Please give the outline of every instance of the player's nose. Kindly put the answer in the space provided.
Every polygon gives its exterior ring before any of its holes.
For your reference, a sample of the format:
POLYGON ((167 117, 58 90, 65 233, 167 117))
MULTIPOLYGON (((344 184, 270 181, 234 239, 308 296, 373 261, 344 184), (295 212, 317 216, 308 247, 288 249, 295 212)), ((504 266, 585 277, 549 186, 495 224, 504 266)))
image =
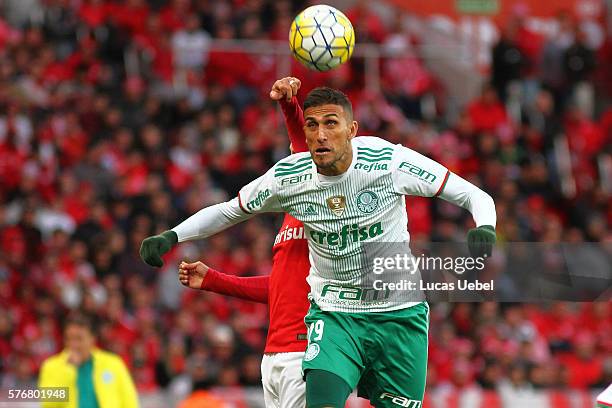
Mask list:
POLYGON ((318 141, 321 143, 323 143, 327 141, 327 135, 325 131, 325 129, 323 129, 320 127, 318 131, 317 137, 317 141, 318 141))

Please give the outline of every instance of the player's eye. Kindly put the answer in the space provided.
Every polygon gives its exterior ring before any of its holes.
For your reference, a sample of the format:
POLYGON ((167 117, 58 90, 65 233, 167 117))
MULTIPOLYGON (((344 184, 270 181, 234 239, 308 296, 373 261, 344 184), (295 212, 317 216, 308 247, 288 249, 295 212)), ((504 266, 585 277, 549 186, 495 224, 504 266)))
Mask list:
POLYGON ((330 126, 335 126, 337 123, 337 121, 333 120, 328 120, 327 122, 326 120, 326 125, 332 127, 330 126))
POLYGON ((313 121, 308 121, 310 122, 307 122, 306 126, 308 127, 306 128, 312 129, 316 127, 317 125, 317 123, 313 121))

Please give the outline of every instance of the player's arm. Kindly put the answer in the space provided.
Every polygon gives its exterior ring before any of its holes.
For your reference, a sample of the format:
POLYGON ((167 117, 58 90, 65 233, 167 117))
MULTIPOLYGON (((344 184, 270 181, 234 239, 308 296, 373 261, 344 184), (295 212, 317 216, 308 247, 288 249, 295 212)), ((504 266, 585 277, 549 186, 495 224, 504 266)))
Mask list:
POLYGON ((303 129, 304 123, 303 113, 296 96, 301 85, 301 81, 294 77, 286 77, 278 80, 274 83, 270 92, 270 98, 279 101, 283 114, 288 132, 293 153, 306 152, 308 149, 303 129))
POLYGON ((469 230, 467 239, 470 253, 474 256, 490 255, 496 239, 495 231, 496 219, 495 205, 491 196, 473 184, 446 169, 443 165, 412 150, 398 145, 394 159, 393 181, 396 192, 407 195, 415 195, 427 197, 438 197, 462 207, 470 212, 476 224, 476 228, 469 230))
MULTIPOLYGON (((268 303, 269 283, 269 275, 258 277, 240 277, 223 273, 215 270, 201 262, 189 263, 182 262, 179 267, 179 279, 184 285, 194 289, 199 289, 260 303, 268 303)), ((287 77, 279 80, 274 83, 270 92, 270 98, 279 101, 288 131, 293 152, 302 152, 307 150, 303 128, 303 113, 296 96, 301 84, 299 79, 292 77, 287 77)))
POLYGON ((179 242, 206 238, 248 219, 257 213, 270 212, 284 212, 276 194, 276 182, 274 178, 274 167, 265 174, 241 189, 237 197, 232 200, 202 209, 175 227, 158 235, 146 238, 141 244, 140 255, 144 262, 152 266, 161 267, 163 263, 161 256, 168 252, 175 245, 179 242))
POLYGON ((269 275, 254 277, 241 277, 230 275, 214 270, 202 262, 199 261, 192 263, 181 262, 179 266, 179 281, 185 286, 195 289, 199 289, 260 303, 268 303, 269 283, 269 275))

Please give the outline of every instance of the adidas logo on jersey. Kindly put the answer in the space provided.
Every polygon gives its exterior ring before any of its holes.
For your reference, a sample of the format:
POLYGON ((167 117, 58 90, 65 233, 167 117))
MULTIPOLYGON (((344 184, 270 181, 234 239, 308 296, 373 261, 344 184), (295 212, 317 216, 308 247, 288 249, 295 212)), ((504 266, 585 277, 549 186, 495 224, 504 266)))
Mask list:
POLYGON ((319 215, 318 211, 316 210, 312 204, 310 204, 306 209, 305 211, 304 209, 303 215, 319 215))

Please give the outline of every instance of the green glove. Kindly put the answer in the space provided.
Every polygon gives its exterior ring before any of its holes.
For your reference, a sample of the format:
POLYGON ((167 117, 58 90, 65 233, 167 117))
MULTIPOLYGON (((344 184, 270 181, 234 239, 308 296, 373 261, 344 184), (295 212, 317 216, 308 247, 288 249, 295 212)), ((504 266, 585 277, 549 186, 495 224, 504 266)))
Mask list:
POLYGON ((140 258, 146 263, 152 266, 159 267, 163 266, 163 262, 161 256, 168 252, 178 241, 178 235, 173 231, 169 230, 157 235, 148 237, 142 241, 140 252, 140 258))
POLYGON ((467 240, 469 251, 473 258, 480 257, 491 256, 493 246, 496 241, 495 227, 488 225, 484 225, 468 231, 467 240))

